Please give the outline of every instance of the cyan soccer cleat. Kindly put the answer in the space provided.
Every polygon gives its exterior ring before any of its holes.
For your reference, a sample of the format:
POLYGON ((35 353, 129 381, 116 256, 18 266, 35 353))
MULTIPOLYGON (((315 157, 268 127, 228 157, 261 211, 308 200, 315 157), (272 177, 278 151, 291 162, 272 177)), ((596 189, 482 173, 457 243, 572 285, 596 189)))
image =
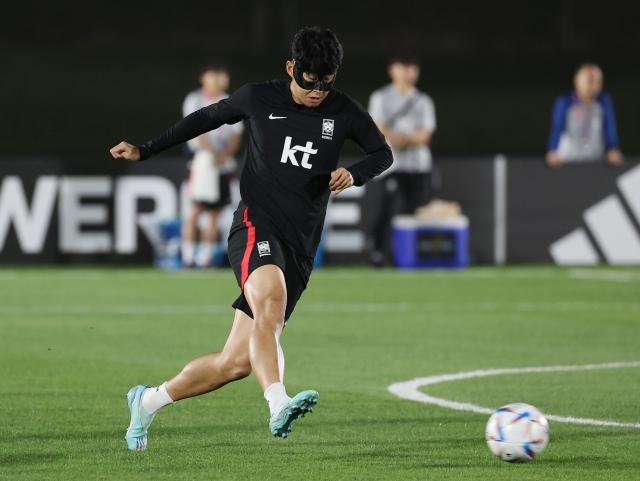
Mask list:
POLYGON ((147 445, 147 430, 155 415, 149 415, 142 405, 142 398, 143 394, 150 386, 139 385, 130 389, 127 395, 128 405, 131 415, 131 420, 125 436, 129 450, 141 451, 146 449, 147 445))
POLYGON ((291 431, 293 425, 296 419, 303 417, 308 412, 312 412, 318 401, 319 395, 317 391, 312 390, 308 390, 300 393, 290 400, 285 402, 280 405, 275 413, 271 417, 269 424, 270 431, 274 436, 286 438, 291 431))

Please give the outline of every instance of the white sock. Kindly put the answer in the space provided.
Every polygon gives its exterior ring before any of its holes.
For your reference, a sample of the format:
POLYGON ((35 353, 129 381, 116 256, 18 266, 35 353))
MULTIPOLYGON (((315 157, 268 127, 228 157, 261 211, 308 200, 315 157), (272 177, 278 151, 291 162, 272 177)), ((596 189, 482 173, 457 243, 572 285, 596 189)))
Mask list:
POLYGON ((213 243, 204 243, 204 242, 200 244, 200 248, 196 260, 196 264, 200 267, 205 267, 211 263, 213 252, 213 243))
POLYGON ((195 247, 193 242, 187 241, 183 241, 181 247, 183 264, 189 265, 193 264, 195 251, 195 247))
POLYGON ((174 402, 169 395, 166 388, 166 382, 157 387, 153 387, 145 391, 142 398, 142 405, 148 414, 152 415, 159 411, 163 407, 174 402))
POLYGON ((280 382, 271 384, 264 392, 264 397, 268 402, 271 415, 275 412, 278 407, 283 401, 287 401, 291 399, 287 394, 284 384, 280 382))

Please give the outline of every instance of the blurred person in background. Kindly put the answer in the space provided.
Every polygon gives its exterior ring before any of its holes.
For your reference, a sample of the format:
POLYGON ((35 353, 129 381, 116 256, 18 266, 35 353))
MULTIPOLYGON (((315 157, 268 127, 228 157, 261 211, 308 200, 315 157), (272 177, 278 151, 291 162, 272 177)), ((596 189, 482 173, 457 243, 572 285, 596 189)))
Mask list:
POLYGON ((574 91, 560 95, 557 99, 553 111, 551 132, 546 157, 546 161, 549 166, 556 168, 567 162, 578 162, 599 161, 603 159, 611 165, 621 165, 624 159, 619 147, 616 119, 611 96, 602 90, 603 84, 603 75, 599 66, 593 63, 583 63, 574 76, 574 91))
POLYGON ((420 73, 420 65, 418 57, 408 55, 391 57, 388 67, 388 73, 391 83, 375 91, 370 97, 368 109, 374 121, 385 137, 393 152, 394 162, 390 173, 383 178, 384 186, 384 194, 373 225, 372 246, 370 253, 370 262, 375 266, 382 266, 385 262, 385 246, 389 237, 391 217, 397 213, 413 213, 416 208, 427 203, 430 193, 432 158, 429 146, 433 134, 436 128, 435 107, 431 98, 416 88, 420 73))
MULTIPOLYGON (((236 168, 236 162, 234 157, 240 146, 244 127, 242 121, 232 125, 223 124, 220 128, 202 134, 188 142, 188 147, 194 153, 188 185, 188 193, 192 203, 191 210, 182 227, 182 260, 185 267, 206 267, 211 266, 213 256, 220 247, 219 240, 218 217, 221 210, 231 202, 229 180, 236 168), (207 216, 207 226, 200 234, 200 246, 196 248, 199 217, 206 212, 207 216)), ((183 117, 226 98, 230 79, 227 65, 219 59, 211 59, 200 71, 199 80, 202 87, 189 93, 183 103, 183 117)))

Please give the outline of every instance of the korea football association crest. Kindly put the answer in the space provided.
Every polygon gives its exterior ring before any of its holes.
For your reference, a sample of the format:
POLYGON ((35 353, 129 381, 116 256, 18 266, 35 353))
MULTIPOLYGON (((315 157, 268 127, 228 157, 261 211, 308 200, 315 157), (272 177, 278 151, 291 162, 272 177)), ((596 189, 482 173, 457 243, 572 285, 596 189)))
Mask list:
POLYGON ((323 119, 322 130, 322 138, 325 139, 332 140, 332 137, 334 133, 334 120, 330 119, 323 119))
POLYGON ((260 257, 266 256, 267 255, 271 255, 270 249, 270 245, 268 241, 262 241, 257 243, 258 253, 260 257))

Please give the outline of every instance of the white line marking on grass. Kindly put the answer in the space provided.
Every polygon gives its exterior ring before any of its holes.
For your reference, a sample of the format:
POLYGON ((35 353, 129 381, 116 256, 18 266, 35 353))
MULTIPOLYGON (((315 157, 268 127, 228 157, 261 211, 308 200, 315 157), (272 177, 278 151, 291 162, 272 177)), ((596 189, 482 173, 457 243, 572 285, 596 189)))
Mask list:
POLYGON ((640 281, 640 273, 610 270, 600 270, 578 269, 573 269, 569 271, 569 276, 576 279, 608 281, 615 282, 629 282, 640 281))
MULTIPOLYGON (((308 304, 302 303, 297 306, 296 313, 342 313, 346 314, 361 313, 404 313, 408 312, 421 313, 477 312, 518 311, 541 312, 592 311, 640 311, 640 302, 607 302, 505 303, 486 302, 484 303, 363 303, 356 304, 344 303, 320 303, 308 304)), ((226 313, 231 312, 230 304, 216 305, 116 305, 100 306, 80 305, 10 306, 0 307, 0 315, 11 316, 59 315, 87 315, 91 314, 102 315, 193 315, 226 313)))
MULTIPOLYGON (((454 381, 478 377, 482 377, 506 374, 591 370, 640 367, 640 362, 626 362, 622 363, 594 364, 578 366, 559 366, 479 370, 468 372, 430 376, 392 384, 388 387, 388 391, 400 398, 462 411, 469 411, 484 414, 493 414, 496 410, 468 403, 457 402, 431 396, 419 391, 420 387, 437 384, 443 382, 454 381)), ((623 423, 605 420, 601 420, 545 414, 547 419, 560 422, 590 425, 640 428, 640 423, 623 423)))
POLYGON ((350 278, 370 278, 383 277, 387 279, 405 279, 415 277, 460 280, 492 279, 513 278, 519 279, 548 278, 556 276, 564 276, 565 272, 554 267, 548 268, 537 267, 531 270, 511 268, 493 268, 474 267, 467 269, 418 269, 373 271, 332 268, 325 270, 318 270, 313 273, 313 277, 350 278))

